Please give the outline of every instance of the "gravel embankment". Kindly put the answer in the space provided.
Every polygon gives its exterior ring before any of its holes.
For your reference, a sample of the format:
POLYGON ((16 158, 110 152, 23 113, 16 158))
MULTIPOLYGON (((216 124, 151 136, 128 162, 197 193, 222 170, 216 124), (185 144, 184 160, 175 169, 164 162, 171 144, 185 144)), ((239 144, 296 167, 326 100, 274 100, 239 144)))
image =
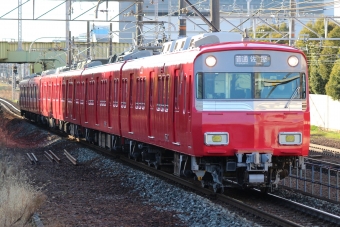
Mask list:
POLYGON ((80 162, 85 163, 95 159, 97 160, 94 165, 101 171, 101 173, 111 177, 122 176, 121 188, 132 188, 132 191, 139 194, 143 198, 144 203, 151 204, 158 210, 162 212, 167 211, 175 212, 177 216, 188 226, 254 226, 254 224, 238 216, 232 212, 220 206, 215 204, 208 199, 198 195, 186 191, 170 184, 158 178, 124 165, 119 162, 105 158, 98 154, 86 148, 83 148, 72 152, 80 162))

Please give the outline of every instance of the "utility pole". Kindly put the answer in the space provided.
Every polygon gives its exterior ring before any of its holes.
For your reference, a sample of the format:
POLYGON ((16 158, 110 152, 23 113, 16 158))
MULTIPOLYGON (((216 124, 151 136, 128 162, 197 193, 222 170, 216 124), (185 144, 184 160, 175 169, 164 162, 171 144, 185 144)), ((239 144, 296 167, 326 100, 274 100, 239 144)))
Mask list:
POLYGON ((184 18, 186 15, 186 5, 184 0, 179 0, 179 10, 178 14, 179 18, 179 38, 186 37, 186 19, 184 18))
POLYGON ((18 49, 16 50, 21 51, 22 49, 22 5, 21 7, 22 3, 22 0, 18 0, 18 49))
POLYGON ((214 30, 212 31, 217 32, 220 30, 220 0, 210 0, 210 10, 211 16, 210 14, 211 19, 211 23, 217 30, 218 31, 214 30))
POLYGON ((294 0, 290 0, 290 11, 289 28, 289 46, 295 45, 294 44, 293 38, 295 38, 295 19, 294 19, 296 16, 296 1, 294 0))
POLYGON ((138 22, 142 22, 143 20, 143 14, 142 2, 140 1, 139 0, 136 4, 136 10, 137 16, 136 14, 137 19, 136 34, 136 44, 137 46, 141 45, 143 41, 142 38, 143 24, 138 22))
MULTIPOLYGON (((69 50, 71 49, 70 40, 71 39, 70 34, 70 23, 72 10, 71 0, 66 0, 66 38, 65 42, 66 46, 66 50, 70 51, 69 50)), ((68 55, 67 60, 67 65, 70 66, 71 66, 71 62, 69 62, 70 57, 68 55)))
POLYGON ((87 21, 87 60, 91 59, 90 58, 90 21, 87 21))
POLYGON ((16 84, 16 80, 17 68, 16 64, 13 64, 12 71, 12 100, 15 100, 15 94, 16 84))

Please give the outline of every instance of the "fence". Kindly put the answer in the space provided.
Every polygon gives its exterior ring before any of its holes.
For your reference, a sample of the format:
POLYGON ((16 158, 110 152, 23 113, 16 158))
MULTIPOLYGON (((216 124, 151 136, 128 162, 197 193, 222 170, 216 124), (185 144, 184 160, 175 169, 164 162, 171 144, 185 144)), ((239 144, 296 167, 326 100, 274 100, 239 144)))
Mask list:
POLYGON ((314 160, 309 158, 305 158, 306 169, 304 170, 294 168, 290 165, 289 176, 282 181, 281 180, 281 185, 300 190, 312 195, 318 195, 316 196, 327 198, 331 200, 339 202, 339 196, 340 186, 339 182, 340 170, 340 165, 317 160, 314 160))
POLYGON ((332 100, 332 98, 326 95, 319 95, 311 94, 310 97, 310 101, 311 121, 311 125, 314 125, 323 128, 327 130, 340 131, 340 122, 339 118, 340 108, 340 101, 336 101, 332 100))

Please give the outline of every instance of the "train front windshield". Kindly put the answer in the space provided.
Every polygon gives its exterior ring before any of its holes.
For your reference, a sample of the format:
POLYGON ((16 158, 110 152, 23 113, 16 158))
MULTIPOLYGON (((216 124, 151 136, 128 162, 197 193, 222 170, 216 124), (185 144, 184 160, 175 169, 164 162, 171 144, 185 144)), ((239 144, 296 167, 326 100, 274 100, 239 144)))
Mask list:
POLYGON ((196 78, 196 98, 199 99, 295 99, 293 98, 302 99, 306 99, 306 87, 305 74, 297 72, 286 72, 275 73, 267 72, 263 73, 255 72, 228 73, 224 72, 222 73, 197 73, 196 78))

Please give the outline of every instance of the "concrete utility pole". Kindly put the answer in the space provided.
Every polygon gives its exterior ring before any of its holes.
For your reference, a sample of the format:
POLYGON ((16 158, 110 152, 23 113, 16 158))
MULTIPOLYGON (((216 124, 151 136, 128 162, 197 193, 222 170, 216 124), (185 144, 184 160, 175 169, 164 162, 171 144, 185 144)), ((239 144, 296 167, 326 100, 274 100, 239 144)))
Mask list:
POLYGON ((143 24, 138 22, 142 22, 143 20, 143 13, 142 2, 140 1, 139 0, 136 4, 136 10, 137 16, 136 14, 137 19, 136 34, 136 42, 137 46, 141 45, 143 41, 142 38, 143 24))
POLYGON ((22 5, 21 7, 22 3, 22 0, 18 0, 18 49, 16 50, 21 51, 22 49, 22 5))
POLYGON ((295 0, 290 0, 290 16, 291 18, 289 20, 289 46, 290 46, 294 45, 294 40, 291 39, 294 38, 295 38, 295 22, 294 18, 296 17, 296 4, 295 0))
MULTIPOLYGON (((220 0, 210 0, 210 7, 211 19, 211 23, 219 32, 220 28, 220 0)), ((213 31, 216 32, 218 31, 213 31)))
POLYGON ((186 16, 186 11, 185 9, 186 5, 184 0, 179 0, 179 14, 178 12, 179 20, 179 38, 186 37, 186 19, 183 17, 186 16))
MULTIPOLYGON (((71 1, 73 0, 67 0, 66 3, 66 38, 65 42, 66 46, 66 50, 70 50, 71 47, 70 42, 71 37, 70 36, 70 22, 69 22, 71 19, 72 8, 71 1)), ((67 65, 71 66, 71 62, 69 62, 70 57, 68 55, 67 60, 67 65)))
POLYGON ((91 59, 90 58, 90 21, 87 21, 87 60, 91 59))
POLYGON ((12 67, 12 100, 15 100, 15 96, 16 82, 16 73, 14 71, 15 67, 17 67, 16 64, 13 64, 12 67))

